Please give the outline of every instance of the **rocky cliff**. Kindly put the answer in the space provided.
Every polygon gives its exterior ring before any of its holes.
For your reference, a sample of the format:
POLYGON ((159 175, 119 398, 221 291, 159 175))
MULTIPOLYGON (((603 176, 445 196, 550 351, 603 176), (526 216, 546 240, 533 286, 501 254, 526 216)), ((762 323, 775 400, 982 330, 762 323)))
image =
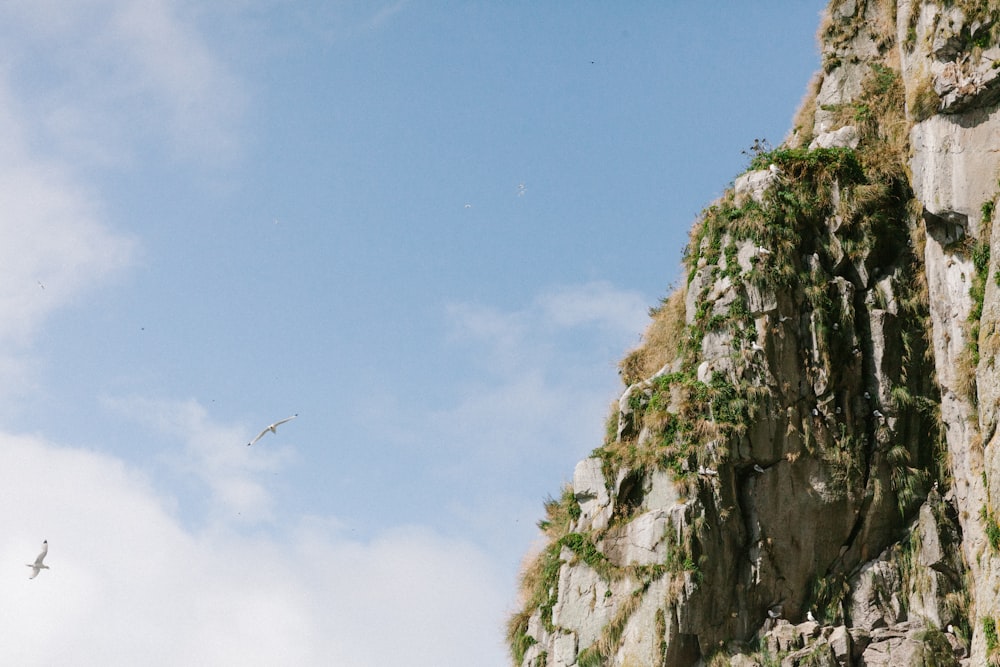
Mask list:
POLYGON ((833 0, 819 30, 823 62, 786 141, 776 150, 757 142, 750 169, 694 223, 686 253, 686 283, 654 309, 643 343, 620 363, 625 389, 611 410, 605 442, 575 468, 572 484, 545 505, 546 548, 531 558, 522 576, 523 608, 510 619, 508 633, 514 664, 524 667, 743 665, 1000 665, 1000 433, 1000 367, 1000 274, 992 247, 1000 247, 1000 225, 993 225, 1000 186, 1000 3, 996 0, 833 0))

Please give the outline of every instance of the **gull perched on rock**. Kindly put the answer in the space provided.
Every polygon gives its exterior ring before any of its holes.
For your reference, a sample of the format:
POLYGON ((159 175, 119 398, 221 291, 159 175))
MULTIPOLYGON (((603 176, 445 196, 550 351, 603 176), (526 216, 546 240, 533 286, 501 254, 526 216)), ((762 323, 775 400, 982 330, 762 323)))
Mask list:
POLYGON ((38 575, 41 569, 49 569, 49 567, 42 562, 47 554, 48 547, 47 540, 44 540, 42 544, 42 550, 36 558, 33 564, 25 564, 33 569, 32 573, 28 579, 33 579, 38 575))
POLYGON ((253 445, 265 435, 269 432, 276 434, 277 427, 297 417, 297 413, 289 417, 281 420, 280 420, 269 425, 260 432, 257 436, 247 443, 247 446, 253 445))
POLYGON ((807 612, 807 620, 811 622, 816 622, 814 615, 811 610, 807 612))

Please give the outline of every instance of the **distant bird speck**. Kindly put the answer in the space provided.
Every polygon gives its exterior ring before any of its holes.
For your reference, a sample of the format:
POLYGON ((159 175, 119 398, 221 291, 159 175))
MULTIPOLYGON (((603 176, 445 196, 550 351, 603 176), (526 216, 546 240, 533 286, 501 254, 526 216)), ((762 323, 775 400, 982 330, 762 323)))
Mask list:
POLYGON ((468 209, 473 207, 472 206, 471 203, 466 203, 464 206, 464 208, 468 209))
POLYGON ((41 569, 48 569, 50 568, 42 563, 47 553, 48 547, 47 540, 44 540, 42 544, 42 550, 36 558, 33 564, 27 564, 27 566, 32 568, 32 573, 28 579, 33 579, 38 575, 41 569))
POLYGON ((518 195, 519 197, 523 196, 526 192, 526 187, 524 183, 520 183, 518 186, 518 195))
POLYGON ((778 176, 782 175, 784 172, 775 163, 771 163, 768 168, 771 174, 778 176))
POLYGON ((760 352, 764 352, 765 350, 757 341, 753 341, 751 344, 751 348, 753 351, 760 352))
POLYGON ((811 622, 816 622, 816 620, 811 610, 807 612, 807 620, 811 622))
POLYGON ((779 322, 783 323, 791 319, 791 317, 789 316, 780 316, 779 318, 779 322))
POLYGON ((776 619, 780 618, 781 614, 781 606, 776 606, 768 609, 768 616, 772 619, 776 619))
POLYGON ((870 400, 871 396, 869 392, 867 391, 865 392, 864 393, 864 397, 866 400, 870 400))
POLYGON ((754 464, 753 469, 758 473, 764 473, 764 469, 758 464, 754 464))
POLYGON ((41 281, 37 281, 37 283, 41 289, 45 290, 45 286, 41 281))
POLYGON ((813 416, 819 416, 819 411, 817 408, 813 408, 812 411, 813 416))
POLYGON ((297 413, 289 417, 281 420, 280 420, 269 425, 260 432, 257 436, 247 443, 247 447, 255 443, 268 433, 276 433, 277 427, 297 417, 297 413))
POLYGON ((762 256, 770 255, 771 251, 768 249, 762 246, 758 246, 755 251, 759 255, 764 255, 762 256))

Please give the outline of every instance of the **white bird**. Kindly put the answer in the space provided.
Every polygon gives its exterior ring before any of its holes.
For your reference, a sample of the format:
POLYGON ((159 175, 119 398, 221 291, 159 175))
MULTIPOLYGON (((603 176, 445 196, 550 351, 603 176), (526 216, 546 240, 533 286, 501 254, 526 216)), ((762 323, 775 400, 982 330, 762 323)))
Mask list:
POLYGON ((289 417, 281 420, 280 420, 269 425, 260 432, 257 436, 247 443, 247 447, 255 443, 268 433, 276 433, 277 427, 297 417, 297 413, 289 417))
POLYGON ((764 469, 758 464, 754 464, 753 469, 758 473, 764 473, 764 469))
POLYGON ((756 352, 764 352, 765 348, 760 345, 757 341, 753 341, 751 344, 751 349, 756 352))
POLYGON ((883 418, 883 415, 879 410, 875 409, 872 414, 876 417, 880 419, 883 418))
POLYGON ((761 255, 770 255, 771 251, 768 249, 762 246, 758 246, 755 250, 756 254, 761 255))
POLYGON ((39 573, 41 569, 49 569, 49 566, 42 563, 47 553, 48 547, 47 540, 44 540, 42 544, 42 550, 36 558, 33 564, 25 564, 33 569, 32 573, 29 579, 35 578, 39 573))
POLYGON ((816 620, 811 610, 807 612, 807 620, 811 622, 816 622, 816 620))
POLYGON ((870 400, 871 396, 869 392, 867 391, 865 392, 864 393, 864 397, 865 399, 870 400))
POLYGON ((819 416, 819 411, 817 408, 813 408, 812 411, 813 416, 819 416))
POLYGON ((780 322, 783 323, 787 321, 792 318, 789 316, 780 316, 779 319, 780 322))
POLYGON ((769 618, 773 619, 777 619, 781 617, 782 608, 781 605, 777 605, 767 610, 769 618))
POLYGON ((772 163, 769 166, 770 173, 776 176, 781 176, 784 172, 776 164, 772 163))

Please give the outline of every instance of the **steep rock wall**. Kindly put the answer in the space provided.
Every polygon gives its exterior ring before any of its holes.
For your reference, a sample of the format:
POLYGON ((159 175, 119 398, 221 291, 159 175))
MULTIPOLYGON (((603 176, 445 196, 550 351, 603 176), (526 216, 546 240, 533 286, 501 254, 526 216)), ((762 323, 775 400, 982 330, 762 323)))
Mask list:
POLYGON ((1000 433, 1000 380, 994 359, 1000 346, 1000 286, 994 249, 1000 241, 1000 225, 993 225, 1000 172, 1000 47, 1000 8, 991 1, 834 0, 820 28, 824 64, 785 144, 773 151, 758 143, 750 169, 696 220, 686 254, 687 284, 660 304, 642 344, 620 365, 626 388, 609 417, 606 441, 576 467, 572 485, 546 504, 547 547, 524 569, 524 608, 510 620, 508 632, 515 664, 523 667, 616 665, 981 665, 1000 661, 997 631, 1000 582, 1000 433))

